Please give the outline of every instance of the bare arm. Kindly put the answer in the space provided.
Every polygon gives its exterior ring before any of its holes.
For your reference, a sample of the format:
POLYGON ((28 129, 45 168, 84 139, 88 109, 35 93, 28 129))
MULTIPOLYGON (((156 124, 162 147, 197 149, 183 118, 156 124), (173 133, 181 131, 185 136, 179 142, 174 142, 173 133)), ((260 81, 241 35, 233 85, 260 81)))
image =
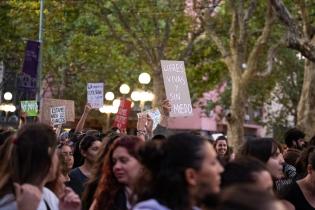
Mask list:
POLYGON ((88 115, 92 108, 90 104, 86 104, 84 111, 75 129, 75 133, 77 132, 81 132, 83 130, 86 119, 88 115))

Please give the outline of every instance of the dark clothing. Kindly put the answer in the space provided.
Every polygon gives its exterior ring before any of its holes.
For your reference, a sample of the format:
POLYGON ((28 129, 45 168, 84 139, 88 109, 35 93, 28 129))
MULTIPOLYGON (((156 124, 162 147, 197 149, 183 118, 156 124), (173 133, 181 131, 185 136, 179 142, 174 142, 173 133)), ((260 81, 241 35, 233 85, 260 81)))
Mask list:
POLYGON ((79 195, 81 197, 82 194, 84 190, 84 185, 88 180, 88 179, 81 171, 78 166, 78 168, 74 168, 73 171, 72 169, 69 175, 70 178, 69 187, 73 189, 73 191, 79 195))
POLYGON ((169 136, 174 134, 171 130, 166 127, 162 126, 161 126, 159 123, 153 132, 153 136, 158 135, 162 135, 166 137, 166 138, 169 137, 169 136))
POLYGON ((305 198, 303 193, 300 188, 296 182, 292 183, 294 184, 289 185, 283 193, 282 198, 289 201, 290 202, 295 206, 296 210, 315 210, 315 208, 312 207, 305 198))
POLYGON ((119 190, 115 198, 114 203, 112 209, 119 210, 125 210, 129 209, 127 207, 127 198, 125 193, 123 189, 119 190))
POLYGON ((131 207, 130 205, 128 209, 127 202, 127 197, 125 193, 124 188, 120 188, 117 193, 118 194, 115 194, 114 200, 111 206, 110 206, 106 208, 105 209, 105 205, 109 203, 108 202, 109 199, 106 195, 103 201, 104 202, 100 204, 100 209, 117 210, 126 210, 131 209, 131 207))

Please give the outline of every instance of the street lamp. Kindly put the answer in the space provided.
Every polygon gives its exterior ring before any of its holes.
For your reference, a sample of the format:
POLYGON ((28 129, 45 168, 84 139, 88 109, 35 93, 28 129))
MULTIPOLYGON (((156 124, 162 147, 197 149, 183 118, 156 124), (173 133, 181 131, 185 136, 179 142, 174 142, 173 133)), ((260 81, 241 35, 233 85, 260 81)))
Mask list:
POLYGON ((141 84, 145 85, 150 83, 151 79, 150 75, 149 74, 144 72, 145 73, 141 73, 138 78, 138 79, 140 83, 141 84))
POLYGON ((8 103, 8 101, 12 100, 13 97, 11 92, 6 92, 3 97, 4 97, 4 98, 6 102, 7 103, 0 104, 0 111, 4 111, 5 113, 5 121, 7 121, 9 111, 10 112, 15 112, 16 110, 16 106, 11 103, 8 103))
POLYGON ((118 107, 115 107, 111 105, 103 105, 100 109, 99 107, 99 111, 102 113, 105 113, 106 115, 106 126, 104 132, 107 131, 108 131, 109 127, 110 119, 110 114, 113 113, 117 113, 118 111, 118 107))
POLYGON ((122 84, 119 89, 120 93, 124 95, 128 94, 130 91, 130 87, 126 84, 122 84))
POLYGON ((144 109, 144 106, 146 101, 153 101, 154 98, 154 94, 153 93, 148 91, 144 91, 140 90, 141 91, 133 91, 131 95, 132 100, 135 101, 140 101, 140 105, 141 113, 144 109))
POLYGON ((106 100, 111 101, 115 98, 113 97, 115 97, 113 92, 106 92, 105 97, 106 100))
POLYGON ((7 102, 8 101, 12 100, 12 96, 13 97, 11 92, 7 92, 4 94, 4 98, 7 102))
POLYGON ((112 104, 113 107, 117 107, 117 109, 120 105, 120 99, 115 99, 112 104))

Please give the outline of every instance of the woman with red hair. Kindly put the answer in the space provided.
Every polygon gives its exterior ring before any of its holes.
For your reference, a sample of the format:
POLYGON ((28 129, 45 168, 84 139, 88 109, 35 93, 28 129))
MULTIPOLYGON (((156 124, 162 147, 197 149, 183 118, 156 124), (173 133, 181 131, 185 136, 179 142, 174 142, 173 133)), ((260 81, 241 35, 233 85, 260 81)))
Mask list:
POLYGON ((106 209, 117 210, 126 210, 131 208, 130 201, 132 193, 133 185, 139 174, 142 168, 138 160, 136 150, 143 142, 139 137, 133 136, 123 136, 115 141, 115 142, 111 147, 108 153, 105 157, 105 161, 103 167, 103 174, 101 178, 97 189, 94 196, 94 200, 90 210, 102 210, 106 209))

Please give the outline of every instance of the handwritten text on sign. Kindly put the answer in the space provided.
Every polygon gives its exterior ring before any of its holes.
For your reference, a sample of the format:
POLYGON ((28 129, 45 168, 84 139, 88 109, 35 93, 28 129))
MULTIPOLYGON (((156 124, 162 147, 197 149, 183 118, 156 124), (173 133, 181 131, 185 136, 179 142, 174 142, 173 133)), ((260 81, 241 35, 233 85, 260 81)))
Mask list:
POLYGON ((188 86, 185 70, 184 61, 173 61, 161 60, 161 64, 163 76, 164 83, 166 94, 168 99, 172 105, 170 116, 173 117, 177 117, 190 116, 193 114, 190 96, 188 86))
POLYGON ((37 101, 33 100, 31 101, 21 101, 21 107, 23 111, 27 113, 27 116, 37 116, 38 110, 38 108, 37 101))
POLYGON ((61 106, 57 107, 52 107, 51 110, 51 123, 54 125, 58 125, 65 124, 66 122, 66 113, 65 106, 61 106))
POLYGON ((104 96, 103 98, 104 92, 104 83, 88 83, 87 88, 87 99, 88 103, 93 107, 91 108, 99 108, 103 106, 104 96))

